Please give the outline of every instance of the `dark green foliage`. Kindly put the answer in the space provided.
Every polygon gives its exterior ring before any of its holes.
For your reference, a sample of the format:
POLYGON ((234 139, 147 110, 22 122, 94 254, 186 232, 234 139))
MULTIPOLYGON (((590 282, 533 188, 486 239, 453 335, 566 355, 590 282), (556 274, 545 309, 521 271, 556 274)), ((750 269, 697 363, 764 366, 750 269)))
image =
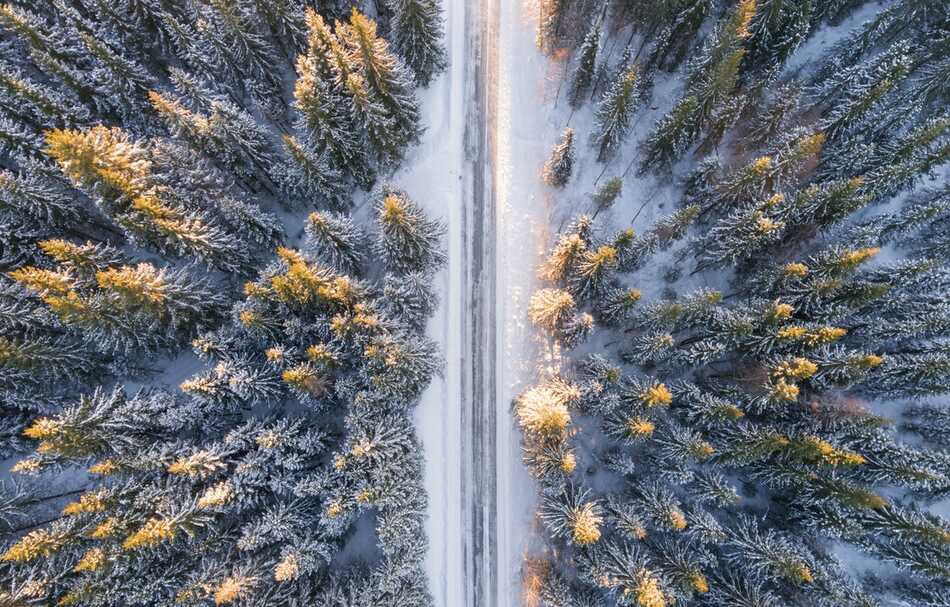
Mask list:
POLYGON ((615 204, 622 192, 623 182, 621 177, 612 177, 604 182, 597 190, 594 194, 593 197, 598 212, 609 208, 615 204))
POLYGON ((668 16, 668 19, 658 31, 648 62, 648 67, 671 71, 680 65, 686 56, 700 28, 712 9, 713 3, 709 0, 681 0, 675 3, 678 11, 668 16))
POLYGON ((389 269, 399 273, 418 271, 426 272, 434 269, 444 262, 445 256, 441 248, 440 242, 445 231, 444 225, 438 221, 428 218, 417 204, 408 198, 404 192, 385 186, 378 195, 376 207, 377 223, 381 236, 378 246, 382 259, 389 269))

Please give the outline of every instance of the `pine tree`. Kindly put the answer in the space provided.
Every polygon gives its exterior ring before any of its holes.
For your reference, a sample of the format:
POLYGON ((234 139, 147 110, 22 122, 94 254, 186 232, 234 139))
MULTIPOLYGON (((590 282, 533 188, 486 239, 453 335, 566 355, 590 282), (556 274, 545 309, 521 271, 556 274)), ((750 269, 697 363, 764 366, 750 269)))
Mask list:
POLYGON ((393 118, 384 106, 381 100, 373 96, 368 88, 364 79, 356 74, 350 74, 346 81, 346 89, 352 104, 352 113, 360 129, 367 134, 368 139, 380 163, 384 165, 398 160, 406 143, 398 131, 398 126, 393 118))
POLYGON ((529 317, 533 323, 553 333, 559 331, 573 315, 575 310, 575 300, 569 292, 558 289, 542 289, 537 291, 532 295, 528 310, 529 317))
POLYGON ((570 178, 573 170, 574 158, 573 139, 574 131, 570 128, 566 128, 559 142, 554 148, 549 159, 545 164, 542 170, 542 179, 549 185, 553 187, 562 188, 566 185, 570 178))
POLYGON ((570 279, 572 290, 582 299, 592 298, 605 291, 611 284, 610 274, 617 269, 619 262, 617 249, 609 245, 603 245, 595 249, 586 251, 578 261, 574 268, 574 272, 570 279))
POLYGON ((374 22, 354 9, 347 24, 341 24, 340 37, 346 48, 348 60, 357 66, 369 89, 381 101, 393 123, 389 137, 406 145, 417 140, 420 133, 418 103, 413 94, 414 79, 402 62, 392 54, 386 41, 377 35, 377 26, 374 22))
POLYGON ((704 129, 710 128, 721 134, 734 118, 736 109, 741 107, 741 103, 735 103, 734 97, 739 81, 739 70, 745 53, 744 42, 749 36, 749 25, 757 11, 756 0, 744 0, 721 22, 699 56, 691 63, 686 92, 669 113, 659 121, 645 144, 645 156, 641 164, 642 170, 655 169, 677 160, 696 139, 704 129))
POLYGON ((436 345, 423 337, 409 334, 387 337, 374 341, 369 352, 364 352, 364 365, 361 372, 381 398, 407 405, 414 402, 439 368, 436 345))
MULTIPOLYGON (((671 164, 696 143, 701 155, 717 145, 717 155, 688 173, 679 209, 641 236, 579 220, 560 234, 538 272, 541 283, 528 303, 529 318, 547 337, 555 372, 577 379, 580 397, 562 402, 541 383, 515 399, 514 413, 523 431, 524 461, 541 485, 542 513, 547 507, 549 545, 557 570, 577 571, 579 584, 621 604, 643 605, 635 572, 649 571, 652 605, 699 602, 732 605, 810 602, 831 605, 869 605, 880 599, 876 588, 849 576, 820 542, 798 542, 798 537, 832 537, 921 580, 899 594, 910 603, 935 599, 928 589, 948 578, 941 544, 947 523, 917 499, 948 487, 938 446, 945 442, 943 412, 928 405, 904 414, 902 430, 917 433, 921 444, 911 445, 875 412, 874 401, 943 394, 948 322, 941 256, 950 249, 941 187, 900 197, 946 161, 944 116, 934 108, 925 68, 940 62, 929 39, 946 13, 912 0, 878 11, 820 70, 806 62, 794 75, 812 88, 775 79, 780 67, 807 35, 848 11, 847 3, 742 3, 723 19, 687 73, 686 93, 641 149, 646 169, 671 164), (589 546, 567 546, 570 509, 557 502, 567 489, 595 488, 607 507, 600 538, 589 546), (668 283, 661 298, 651 302, 624 273, 642 268, 652 254, 673 247, 654 267, 668 283), (733 291, 727 296, 705 290, 677 294, 691 280, 681 269, 692 261, 699 269, 720 268, 733 291), (768 505, 762 520, 734 516, 746 496, 734 481, 747 482, 768 505), (576 467, 582 460, 589 474, 616 474, 623 486, 577 480, 576 467), (642 548, 631 562, 625 541, 642 548), (602 326, 584 320, 589 308, 602 326), (765 108, 755 113, 752 104, 762 97, 765 108), (572 349, 589 336, 584 352, 572 349)), ((698 3, 686 1, 656 5, 613 4, 615 22, 642 34, 660 56, 671 51, 664 30, 698 3)), ((551 597, 568 605, 576 594, 564 585, 551 597)))
POLYGON ((202 14, 208 25, 206 38, 213 47, 217 47, 230 66, 237 72, 261 83, 268 88, 275 86, 269 67, 274 64, 277 54, 269 41, 255 26, 255 20, 249 6, 245 2, 230 3, 217 0, 210 0, 207 6, 203 7, 202 14))
POLYGON ((582 105, 594 83, 598 52, 601 33, 601 24, 599 20, 592 24, 590 29, 586 35, 578 52, 578 62, 574 72, 569 93, 569 102, 572 108, 577 109, 582 105))
POLYGON ((814 23, 815 3, 809 2, 793 2, 786 0, 763 0, 757 7, 755 16, 749 24, 749 32, 748 53, 744 59, 747 64, 758 67, 758 71, 768 72, 782 65, 785 61, 808 36, 814 23))
POLYGON ((584 577, 592 582, 603 579, 607 590, 615 600, 641 607, 659 607, 668 603, 671 592, 667 587, 667 582, 653 567, 642 551, 636 545, 627 543, 608 542, 583 557, 580 567, 584 577))
POLYGON ((71 125, 83 123, 88 120, 89 113, 83 106, 52 89, 36 82, 25 76, 12 66, 5 63, 0 65, 0 105, 8 112, 18 116, 23 120, 41 127, 48 127, 65 123, 71 125))
POLYGON ((86 216, 86 212, 56 184, 44 176, 38 167, 27 165, 28 170, 15 175, 9 171, 0 171, 0 199, 3 205, 18 215, 29 217, 41 223, 64 227, 86 216))
POLYGON ((273 164, 273 156, 268 136, 250 115, 229 103, 212 99, 209 104, 212 113, 206 116, 192 112, 179 102, 163 96, 157 92, 149 91, 149 99, 153 107, 166 123, 172 134, 185 140, 197 150, 215 157, 239 175, 253 175, 259 172, 267 174, 263 167, 273 164))
POLYGON ((707 236, 695 243, 697 263, 697 269, 701 270, 718 265, 736 265, 749 259, 769 245, 778 241, 782 236, 784 223, 780 220, 784 196, 777 194, 765 201, 734 212, 722 220, 710 230, 707 236))
POLYGON ((648 258, 658 252, 668 249, 678 240, 684 237, 687 231, 701 213, 698 205, 691 205, 680 209, 672 214, 657 221, 653 227, 641 237, 634 240, 628 250, 621 252, 619 267, 621 271, 630 272, 640 268, 648 258))
POLYGON ((903 424, 903 428, 922 436, 927 440, 940 445, 946 445, 950 436, 950 413, 946 408, 938 407, 917 406, 906 411, 905 416, 910 420, 903 424))
POLYGON ((778 86, 773 90, 767 92, 764 106, 760 108, 751 125, 749 136, 754 144, 761 145, 766 143, 787 130, 791 126, 791 122, 801 107, 803 93, 800 86, 795 83, 789 83, 778 86))
POLYGON ((818 87, 813 94, 816 104, 832 105, 821 122, 821 130, 827 133, 832 140, 842 136, 861 124, 863 118, 887 96, 909 73, 912 61, 909 55, 909 43, 903 42, 894 45, 885 52, 866 63, 838 73, 834 78, 818 87))
POLYGON ((84 349, 66 339, 51 339, 39 337, 28 337, 22 340, 3 337, 0 341, 0 383, 9 388, 30 384, 42 385, 43 382, 53 381, 68 382, 73 378, 89 377, 95 372, 102 371, 102 363, 84 349))
POLYGON ((580 396, 579 390, 574 386, 559 379, 553 379, 524 391, 516 400, 515 407, 518 420, 523 429, 536 436, 555 438, 562 437, 571 421, 568 405, 580 396))
POLYGON ((613 325, 620 324, 630 317, 636 304, 641 298, 641 292, 636 289, 625 290, 623 289, 611 289, 606 292, 603 297, 599 300, 597 312, 601 322, 607 325, 613 325))
MULTIPOLYGON (((308 36, 308 51, 297 58, 296 68, 298 76, 294 89, 295 105, 301 116, 301 126, 315 146, 317 154, 327 152, 336 170, 344 170, 351 175, 362 185, 368 185, 372 179, 365 148, 359 139, 348 111, 348 102, 341 87, 348 75, 350 63, 339 39, 327 26, 320 15, 310 10, 307 14, 308 36)), ((297 156, 291 149, 292 156, 297 156)))
POLYGON ((918 353, 901 354, 888 356, 878 375, 877 382, 866 388, 870 393, 901 395, 943 394, 948 388, 943 373, 950 361, 948 353, 939 348, 925 349, 918 353))
POLYGON ((687 2, 677 2, 673 3, 679 12, 674 15, 669 15, 669 22, 656 36, 656 40, 646 65, 649 71, 657 68, 672 72, 683 60, 686 56, 696 35, 712 8, 712 3, 708 0, 691 0, 687 2))
POLYGON ((11 277, 38 295, 63 324, 84 330, 88 341, 119 350, 129 350, 135 347, 151 348, 172 345, 192 336, 196 330, 212 322, 222 312, 223 300, 211 292, 203 281, 193 279, 183 270, 167 272, 149 264, 121 265, 108 249, 103 250, 91 245, 79 246, 59 241, 47 241, 42 244, 45 251, 65 265, 65 271, 52 271, 31 267, 21 268, 11 273, 11 277))
POLYGON ((736 551, 730 558, 730 562, 748 571, 753 575, 773 575, 794 584, 806 584, 814 581, 814 574, 802 550, 798 548, 789 540, 769 532, 763 533, 757 529, 754 520, 741 520, 735 529, 729 530, 729 546, 736 551))
POLYGON ((345 206, 346 197, 341 172, 333 167, 325 154, 317 154, 295 138, 288 135, 283 140, 287 158, 278 171, 278 178, 287 190, 302 198, 314 198, 325 201, 333 208, 341 208, 345 206))
POLYGON ((222 218, 224 223, 235 232, 245 235, 246 239, 264 247, 270 248, 281 242, 284 236, 284 229, 275 215, 262 210, 256 204, 224 194, 215 198, 215 208, 222 218))
POLYGON ((75 185, 88 191, 104 211, 113 216, 118 223, 136 237, 161 251, 179 255, 193 255, 212 266, 233 271, 243 271, 250 263, 248 256, 217 226, 204 214, 193 210, 182 209, 161 189, 155 187, 152 165, 143 146, 133 142, 120 130, 97 126, 87 131, 57 130, 47 134, 47 152, 75 185))
POLYGON ((376 205, 377 221, 382 236, 377 249, 388 268, 399 273, 435 270, 444 263, 445 257, 438 244, 445 229, 441 223, 427 218, 420 208, 404 193, 386 186, 379 194, 376 205))
POLYGON ((625 68, 617 77, 606 92, 596 113, 597 128, 593 140, 598 150, 598 161, 605 162, 616 150, 630 129, 633 116, 642 101, 641 67, 635 63, 625 68))
POLYGON ((549 496, 542 505, 540 515, 546 526, 555 537, 563 537, 570 543, 580 546, 587 546, 597 543, 601 536, 600 527, 603 521, 599 505, 596 501, 588 500, 588 492, 576 489, 570 485, 564 489, 563 493, 549 496))
POLYGON ((423 329, 426 321, 436 310, 438 303, 438 298, 431 288, 431 275, 419 272, 414 272, 403 276, 388 275, 385 280, 383 294, 387 311, 396 318, 401 320, 414 329, 419 330, 423 329))
POLYGON ((285 50, 285 54, 290 55, 298 51, 305 46, 305 20, 303 3, 296 0, 277 0, 273 2, 265 2, 261 0, 254 0, 254 7, 258 15, 262 16, 270 29, 272 38, 285 50))
POLYGON ((442 42, 444 25, 441 6, 437 0, 387 0, 387 6, 392 13, 393 45, 395 50, 414 74, 417 82, 424 86, 429 84, 433 76, 445 69, 447 63, 442 42))
POLYGON ((211 113, 207 120, 211 135, 219 141, 228 155, 232 158, 231 162, 239 167, 240 171, 247 174, 267 174, 267 167, 272 164, 274 159, 270 136, 249 113, 229 102, 222 100, 216 100, 211 103, 211 113))
POLYGON ((0 20, 5 28, 15 33, 32 49, 38 52, 43 52, 61 54, 69 51, 68 47, 58 49, 55 43, 57 39, 56 34, 62 34, 58 27, 50 30, 49 25, 43 21, 39 15, 6 3, 0 10, 0 20))
POLYGON ((141 263, 134 266, 123 266, 102 270, 96 273, 96 281, 113 310, 136 312, 140 311, 172 324, 178 331, 190 326, 201 326, 213 321, 222 306, 222 300, 211 293, 206 284, 191 279, 185 271, 165 272, 149 264, 141 263))
POLYGON ((640 166, 642 172, 668 165, 684 154, 687 149, 698 136, 702 125, 698 122, 700 108, 698 99, 694 96, 686 96, 677 103, 672 110, 659 121, 644 144, 644 156, 640 166))
POLYGON ((340 214, 314 212, 309 215, 305 227, 307 238, 307 249, 313 253, 315 257, 325 262, 338 271, 348 274, 359 274, 361 267, 365 260, 365 254, 367 245, 365 236, 350 218, 340 214))
POLYGON ((132 122, 135 118, 135 112, 140 111, 144 103, 144 98, 151 85, 151 79, 145 69, 137 62, 126 57, 104 41, 89 33, 81 32, 79 37, 91 57, 95 58, 97 65, 91 74, 97 89, 103 89, 109 96, 105 98, 132 122))
MULTIPOLYGON (((0 453, 20 457, 7 471, 20 477, 68 479, 41 492, 0 490, 0 524, 8 533, 0 557, 11 580, 0 602, 56 604, 244 603, 294 598, 305 603, 425 604, 428 594, 421 555, 425 553, 422 459, 409 414, 441 363, 436 345, 421 334, 438 301, 429 283, 441 260, 441 228, 399 193, 399 221, 380 221, 395 273, 368 264, 366 238, 352 218, 322 208, 345 209, 351 182, 368 188, 377 167, 398 160, 420 131, 414 79, 363 15, 330 29, 325 20, 345 17, 343 2, 305 10, 300 0, 190 2, 183 0, 58 0, 26 9, 0 6, 7 62, 0 66, 0 308, 0 453), (381 558, 370 566, 332 567, 359 516, 372 510, 381 558), (269 210, 282 201, 292 210, 304 202, 320 209, 306 225, 303 252, 282 247, 285 223, 269 210), (203 368, 170 393, 149 386, 191 356, 180 351, 188 341, 203 368), (300 55, 291 128, 284 97, 290 89, 284 56, 300 55), (263 268, 254 267, 273 246, 278 257, 263 268), (135 396, 105 385, 143 386, 135 396), (240 273, 257 274, 236 293, 240 273), (365 281, 336 271, 364 272, 365 281)), ((406 24, 408 36, 442 36, 438 2, 419 3, 435 20, 406 24)), ((441 49, 433 46, 422 69, 441 69, 441 49)))
POLYGON ((613 206, 617 199, 622 193, 623 182, 621 177, 613 177, 605 181, 594 194, 593 197, 598 212, 605 210, 613 206))

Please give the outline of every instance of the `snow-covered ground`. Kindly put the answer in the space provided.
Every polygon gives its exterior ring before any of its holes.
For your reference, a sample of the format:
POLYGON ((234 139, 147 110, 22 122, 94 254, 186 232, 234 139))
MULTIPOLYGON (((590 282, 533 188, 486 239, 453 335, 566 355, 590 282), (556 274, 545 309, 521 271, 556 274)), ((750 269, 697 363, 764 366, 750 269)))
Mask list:
POLYGON ((427 571, 431 591, 438 606, 461 605, 463 596, 462 529, 459 472, 461 468, 461 339, 463 258, 462 253, 463 142, 465 122, 466 41, 464 0, 448 0, 445 4, 446 30, 449 68, 426 89, 420 91, 422 111, 427 127, 421 143, 406 160, 404 167, 392 180, 434 216, 442 218, 447 227, 446 247, 449 262, 435 278, 441 306, 429 323, 428 334, 440 343, 446 362, 444 374, 432 382, 415 411, 415 419, 425 458, 425 485, 429 502, 427 571))
POLYGON ((495 78, 495 107, 489 127, 494 134, 494 163, 492 176, 496 193, 497 275, 497 424, 497 528, 498 606, 522 605, 520 568, 525 552, 529 550, 537 489, 522 464, 519 432, 509 411, 513 398, 536 377, 539 351, 526 317, 527 302, 536 284, 535 269, 547 244, 552 200, 537 174, 561 128, 549 111, 557 89, 556 74, 551 73, 552 65, 536 46, 537 5, 535 0, 500 0, 497 19, 497 74, 495 78))

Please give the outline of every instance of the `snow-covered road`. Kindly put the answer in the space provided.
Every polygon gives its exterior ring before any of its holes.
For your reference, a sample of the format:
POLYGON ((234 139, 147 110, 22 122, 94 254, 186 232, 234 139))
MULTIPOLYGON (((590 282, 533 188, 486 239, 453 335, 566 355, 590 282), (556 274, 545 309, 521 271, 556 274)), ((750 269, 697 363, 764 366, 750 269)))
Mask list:
POLYGON ((442 301, 428 333, 440 342, 447 361, 445 375, 429 387, 415 416, 426 459, 426 487, 429 497, 427 570, 436 605, 448 607, 520 605, 520 565, 532 527, 535 487, 521 464, 519 438, 508 409, 512 398, 534 375, 531 335, 524 322, 525 303, 534 282, 534 268, 544 244, 549 204, 536 173, 557 130, 538 109, 545 101, 545 73, 548 63, 535 46, 536 10, 531 0, 446 0, 446 37, 451 67, 423 93, 423 110, 429 124, 422 142, 393 180, 433 213, 444 218, 448 229, 448 265, 436 278, 442 301))

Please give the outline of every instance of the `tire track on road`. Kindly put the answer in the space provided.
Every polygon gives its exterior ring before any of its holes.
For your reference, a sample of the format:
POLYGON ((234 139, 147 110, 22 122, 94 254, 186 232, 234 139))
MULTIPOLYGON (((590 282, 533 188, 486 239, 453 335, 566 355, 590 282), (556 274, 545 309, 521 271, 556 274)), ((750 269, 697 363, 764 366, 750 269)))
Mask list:
POLYGON ((471 180, 465 200, 465 213, 466 303, 462 308, 468 313, 463 322, 465 333, 467 372, 463 374, 463 464, 469 468, 461 471, 462 492, 465 526, 469 541, 463 549, 465 562, 466 604, 471 607, 494 607, 498 600, 497 525, 497 457, 496 432, 497 420, 496 265, 496 197, 492 175, 495 145, 493 124, 496 89, 499 0, 466 1, 466 28, 469 33, 469 56, 473 67, 465 136, 467 166, 471 180))

